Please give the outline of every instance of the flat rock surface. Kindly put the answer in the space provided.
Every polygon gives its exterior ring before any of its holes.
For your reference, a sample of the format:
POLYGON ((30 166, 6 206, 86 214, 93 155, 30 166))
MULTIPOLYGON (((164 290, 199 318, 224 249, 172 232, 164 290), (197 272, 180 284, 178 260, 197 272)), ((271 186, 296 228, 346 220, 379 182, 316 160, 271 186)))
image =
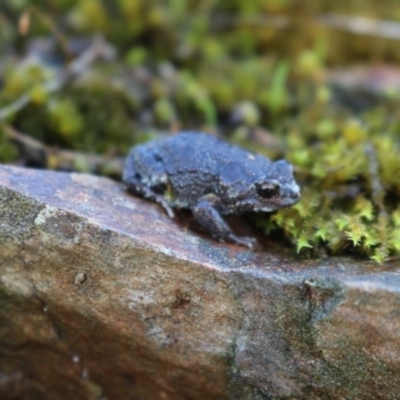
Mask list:
POLYGON ((266 247, 252 252, 238 246, 220 243, 192 230, 185 218, 170 220, 159 206, 126 194, 123 186, 108 179, 85 175, 32 170, 0 165, 0 399, 11 399, 272 399, 398 399, 400 388, 400 264, 380 264, 343 258, 302 260, 290 249, 283 249, 270 240, 266 247))

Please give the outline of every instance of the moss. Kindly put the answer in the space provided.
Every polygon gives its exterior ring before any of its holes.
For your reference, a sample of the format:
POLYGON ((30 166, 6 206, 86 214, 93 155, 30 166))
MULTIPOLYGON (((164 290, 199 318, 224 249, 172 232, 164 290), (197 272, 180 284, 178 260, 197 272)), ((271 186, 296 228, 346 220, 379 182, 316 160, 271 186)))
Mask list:
MULTIPOLYGON (((298 252, 327 248, 332 254, 339 254, 345 251, 367 256, 381 263, 389 257, 399 255, 398 226, 399 180, 400 176, 399 163, 400 150, 398 140, 388 136, 381 138, 388 119, 382 120, 382 125, 373 129, 362 115, 357 119, 353 116, 343 121, 331 115, 329 120, 317 116, 316 130, 305 130, 293 131, 289 136, 287 157, 298 167, 298 177, 302 185, 302 201, 292 208, 279 211, 271 217, 277 228, 283 230, 296 246, 298 252), (375 163, 377 169, 372 168, 375 163)), ((270 221, 265 227, 271 232, 270 221)))

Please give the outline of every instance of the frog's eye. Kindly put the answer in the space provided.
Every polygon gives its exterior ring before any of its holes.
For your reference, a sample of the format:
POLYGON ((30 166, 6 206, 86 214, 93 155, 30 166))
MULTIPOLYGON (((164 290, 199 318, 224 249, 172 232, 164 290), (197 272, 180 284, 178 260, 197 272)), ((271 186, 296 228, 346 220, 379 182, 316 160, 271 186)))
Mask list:
POLYGON ((260 197, 266 198, 270 198, 279 194, 280 187, 278 183, 274 182, 270 182, 266 181, 268 182, 260 182, 256 184, 256 186, 257 192, 260 197))

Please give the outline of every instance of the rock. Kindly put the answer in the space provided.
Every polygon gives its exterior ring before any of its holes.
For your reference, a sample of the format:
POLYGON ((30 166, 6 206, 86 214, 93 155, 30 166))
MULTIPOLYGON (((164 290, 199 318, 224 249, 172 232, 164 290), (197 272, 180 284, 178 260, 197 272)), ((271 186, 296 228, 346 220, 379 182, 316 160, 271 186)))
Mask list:
POLYGON ((7 399, 220 399, 397 399, 400 391, 400 267, 398 263, 381 265, 342 258, 301 260, 289 249, 283 249, 270 240, 268 249, 252 252, 233 245, 218 243, 187 228, 186 219, 170 220, 159 206, 126 194, 122 186, 105 178, 0 166, 0 399, 7 399))

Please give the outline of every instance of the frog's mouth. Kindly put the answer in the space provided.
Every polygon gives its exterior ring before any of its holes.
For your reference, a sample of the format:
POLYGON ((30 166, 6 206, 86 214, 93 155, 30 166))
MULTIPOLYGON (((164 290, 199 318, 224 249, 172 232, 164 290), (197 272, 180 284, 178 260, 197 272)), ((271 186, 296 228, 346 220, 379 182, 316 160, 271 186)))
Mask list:
POLYGON ((260 212, 271 212, 277 210, 273 208, 263 207, 261 208, 256 209, 253 211, 260 212))

